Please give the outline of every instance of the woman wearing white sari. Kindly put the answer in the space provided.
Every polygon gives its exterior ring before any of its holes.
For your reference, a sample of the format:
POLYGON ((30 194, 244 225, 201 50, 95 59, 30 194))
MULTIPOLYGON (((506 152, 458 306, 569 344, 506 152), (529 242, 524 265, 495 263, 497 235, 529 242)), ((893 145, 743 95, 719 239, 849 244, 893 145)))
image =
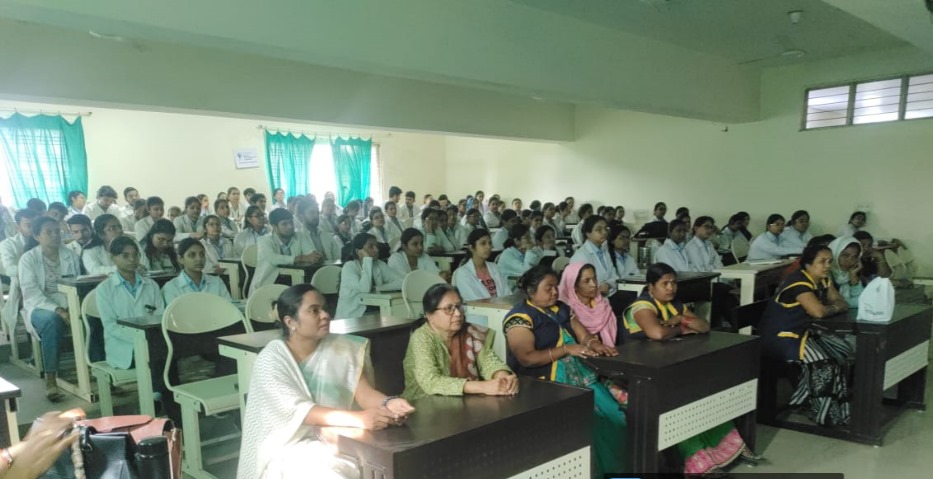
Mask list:
POLYGON ((404 399, 385 395, 373 389, 367 339, 349 335, 329 335, 330 318, 325 309, 325 298, 310 285, 300 284, 284 291, 276 303, 277 313, 283 328, 284 339, 271 341, 256 358, 243 425, 241 453, 237 477, 241 479, 264 478, 359 478, 359 472, 353 464, 336 456, 335 449, 321 434, 320 426, 353 427, 374 430, 402 424, 415 409, 404 399), (352 410, 355 402, 362 410, 352 410))

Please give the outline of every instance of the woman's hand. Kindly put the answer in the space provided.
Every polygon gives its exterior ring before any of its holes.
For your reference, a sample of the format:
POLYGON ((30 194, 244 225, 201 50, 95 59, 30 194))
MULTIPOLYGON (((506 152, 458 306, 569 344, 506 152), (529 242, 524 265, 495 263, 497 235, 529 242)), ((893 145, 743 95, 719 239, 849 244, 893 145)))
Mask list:
POLYGON ((856 262, 855 266, 848 271, 849 275, 849 281, 850 285, 857 285, 860 281, 860 273, 863 268, 863 264, 860 260, 856 262))
POLYGON ((618 352, 616 348, 607 346, 599 341, 592 341, 588 343, 591 350, 599 356, 617 356, 618 352))
POLYGON ((568 355, 580 358, 584 358, 589 357, 596 356, 596 353, 592 350, 584 346, 577 344, 571 344, 569 345, 564 345, 563 348, 567 353, 568 355))
POLYGON ((387 402, 386 405, 387 409, 396 415, 401 416, 407 416, 414 412, 415 408, 406 400, 403 398, 394 398, 387 402))
POLYGON ((382 406, 378 406, 359 411, 355 413, 359 422, 357 427, 368 430, 375 431, 384 429, 393 423, 398 424, 397 415, 392 412, 386 407, 382 406))
POLYGON ((498 385, 499 395, 514 395, 518 393, 518 379, 516 375, 507 371, 502 370, 496 372, 493 376, 493 381, 497 381, 498 385))
POLYGON ((673 328, 678 326, 682 323, 684 319, 684 315, 676 315, 672 317, 667 321, 662 323, 662 325, 668 327, 673 328))
POLYGON ((48 430, 33 434, 29 438, 18 445, 14 458, 14 463, 4 476, 5 479, 30 479, 38 477, 52 466, 52 465, 79 437, 78 432, 70 429, 64 435, 48 430))
POLYGON ((599 286, 599 291, 602 295, 606 295, 609 291, 610 287, 608 283, 601 283, 599 286))

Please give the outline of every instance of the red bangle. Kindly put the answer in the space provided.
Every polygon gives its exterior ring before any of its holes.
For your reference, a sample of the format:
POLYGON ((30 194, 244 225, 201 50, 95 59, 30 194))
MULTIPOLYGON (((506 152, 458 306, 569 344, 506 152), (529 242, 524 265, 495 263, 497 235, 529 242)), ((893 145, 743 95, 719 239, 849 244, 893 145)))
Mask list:
POLYGON ((685 315, 681 321, 681 323, 685 325, 689 325, 690 321, 685 315))
POLYGON ((14 459, 8 448, 3 448, 5 449, 0 450, 0 458, 6 465, 9 470, 13 466, 14 459))

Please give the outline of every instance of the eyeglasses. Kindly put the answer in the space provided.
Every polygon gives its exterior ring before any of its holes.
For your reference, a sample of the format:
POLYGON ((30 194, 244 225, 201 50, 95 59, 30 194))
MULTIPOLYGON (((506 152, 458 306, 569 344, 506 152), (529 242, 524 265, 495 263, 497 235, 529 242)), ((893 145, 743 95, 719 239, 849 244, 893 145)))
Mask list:
POLYGON ((437 308, 436 311, 442 311, 449 316, 454 316, 455 312, 460 312, 461 314, 465 314, 465 308, 463 304, 452 304, 441 308, 437 308))

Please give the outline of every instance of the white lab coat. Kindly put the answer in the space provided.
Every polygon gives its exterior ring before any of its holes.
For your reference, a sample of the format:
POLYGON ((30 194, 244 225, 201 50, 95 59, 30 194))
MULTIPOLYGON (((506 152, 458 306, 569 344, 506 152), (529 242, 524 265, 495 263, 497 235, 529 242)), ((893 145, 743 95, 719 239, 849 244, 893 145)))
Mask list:
POLYGON ((279 265, 295 263, 296 257, 306 255, 316 251, 308 235, 296 234, 290 239, 290 254, 281 254, 281 248, 283 243, 277 234, 272 233, 259 238, 257 242, 257 265, 254 278, 251 283, 249 293, 250 295, 260 287, 274 283, 279 274, 279 265))
POLYGON ((397 291, 401 289, 404 277, 391 268, 381 260, 375 260, 369 256, 360 261, 354 260, 347 263, 342 267, 338 302, 335 319, 348 319, 361 317, 366 312, 366 306, 361 303, 361 295, 372 292, 397 291))
MULTIPOLYGON (((392 254, 387 262, 388 266, 403 277, 412 271, 407 256, 403 251, 399 251, 392 254)), ((441 273, 436 263, 425 252, 418 258, 417 265, 417 269, 438 274, 441 273)))
MULTIPOLYGON (((21 255, 19 266, 19 282, 22 293, 25 312, 25 321, 28 331, 35 333, 31 321, 32 312, 36 309, 54 311, 59 307, 64 308, 68 307, 66 296, 59 292, 47 295, 45 291, 46 280, 44 262, 41 247, 37 246, 21 255)), ((61 275, 77 277, 80 273, 80 261, 77 254, 62 245, 59 249, 59 263, 61 275)), ((79 322, 81 318, 70 318, 79 322)))

